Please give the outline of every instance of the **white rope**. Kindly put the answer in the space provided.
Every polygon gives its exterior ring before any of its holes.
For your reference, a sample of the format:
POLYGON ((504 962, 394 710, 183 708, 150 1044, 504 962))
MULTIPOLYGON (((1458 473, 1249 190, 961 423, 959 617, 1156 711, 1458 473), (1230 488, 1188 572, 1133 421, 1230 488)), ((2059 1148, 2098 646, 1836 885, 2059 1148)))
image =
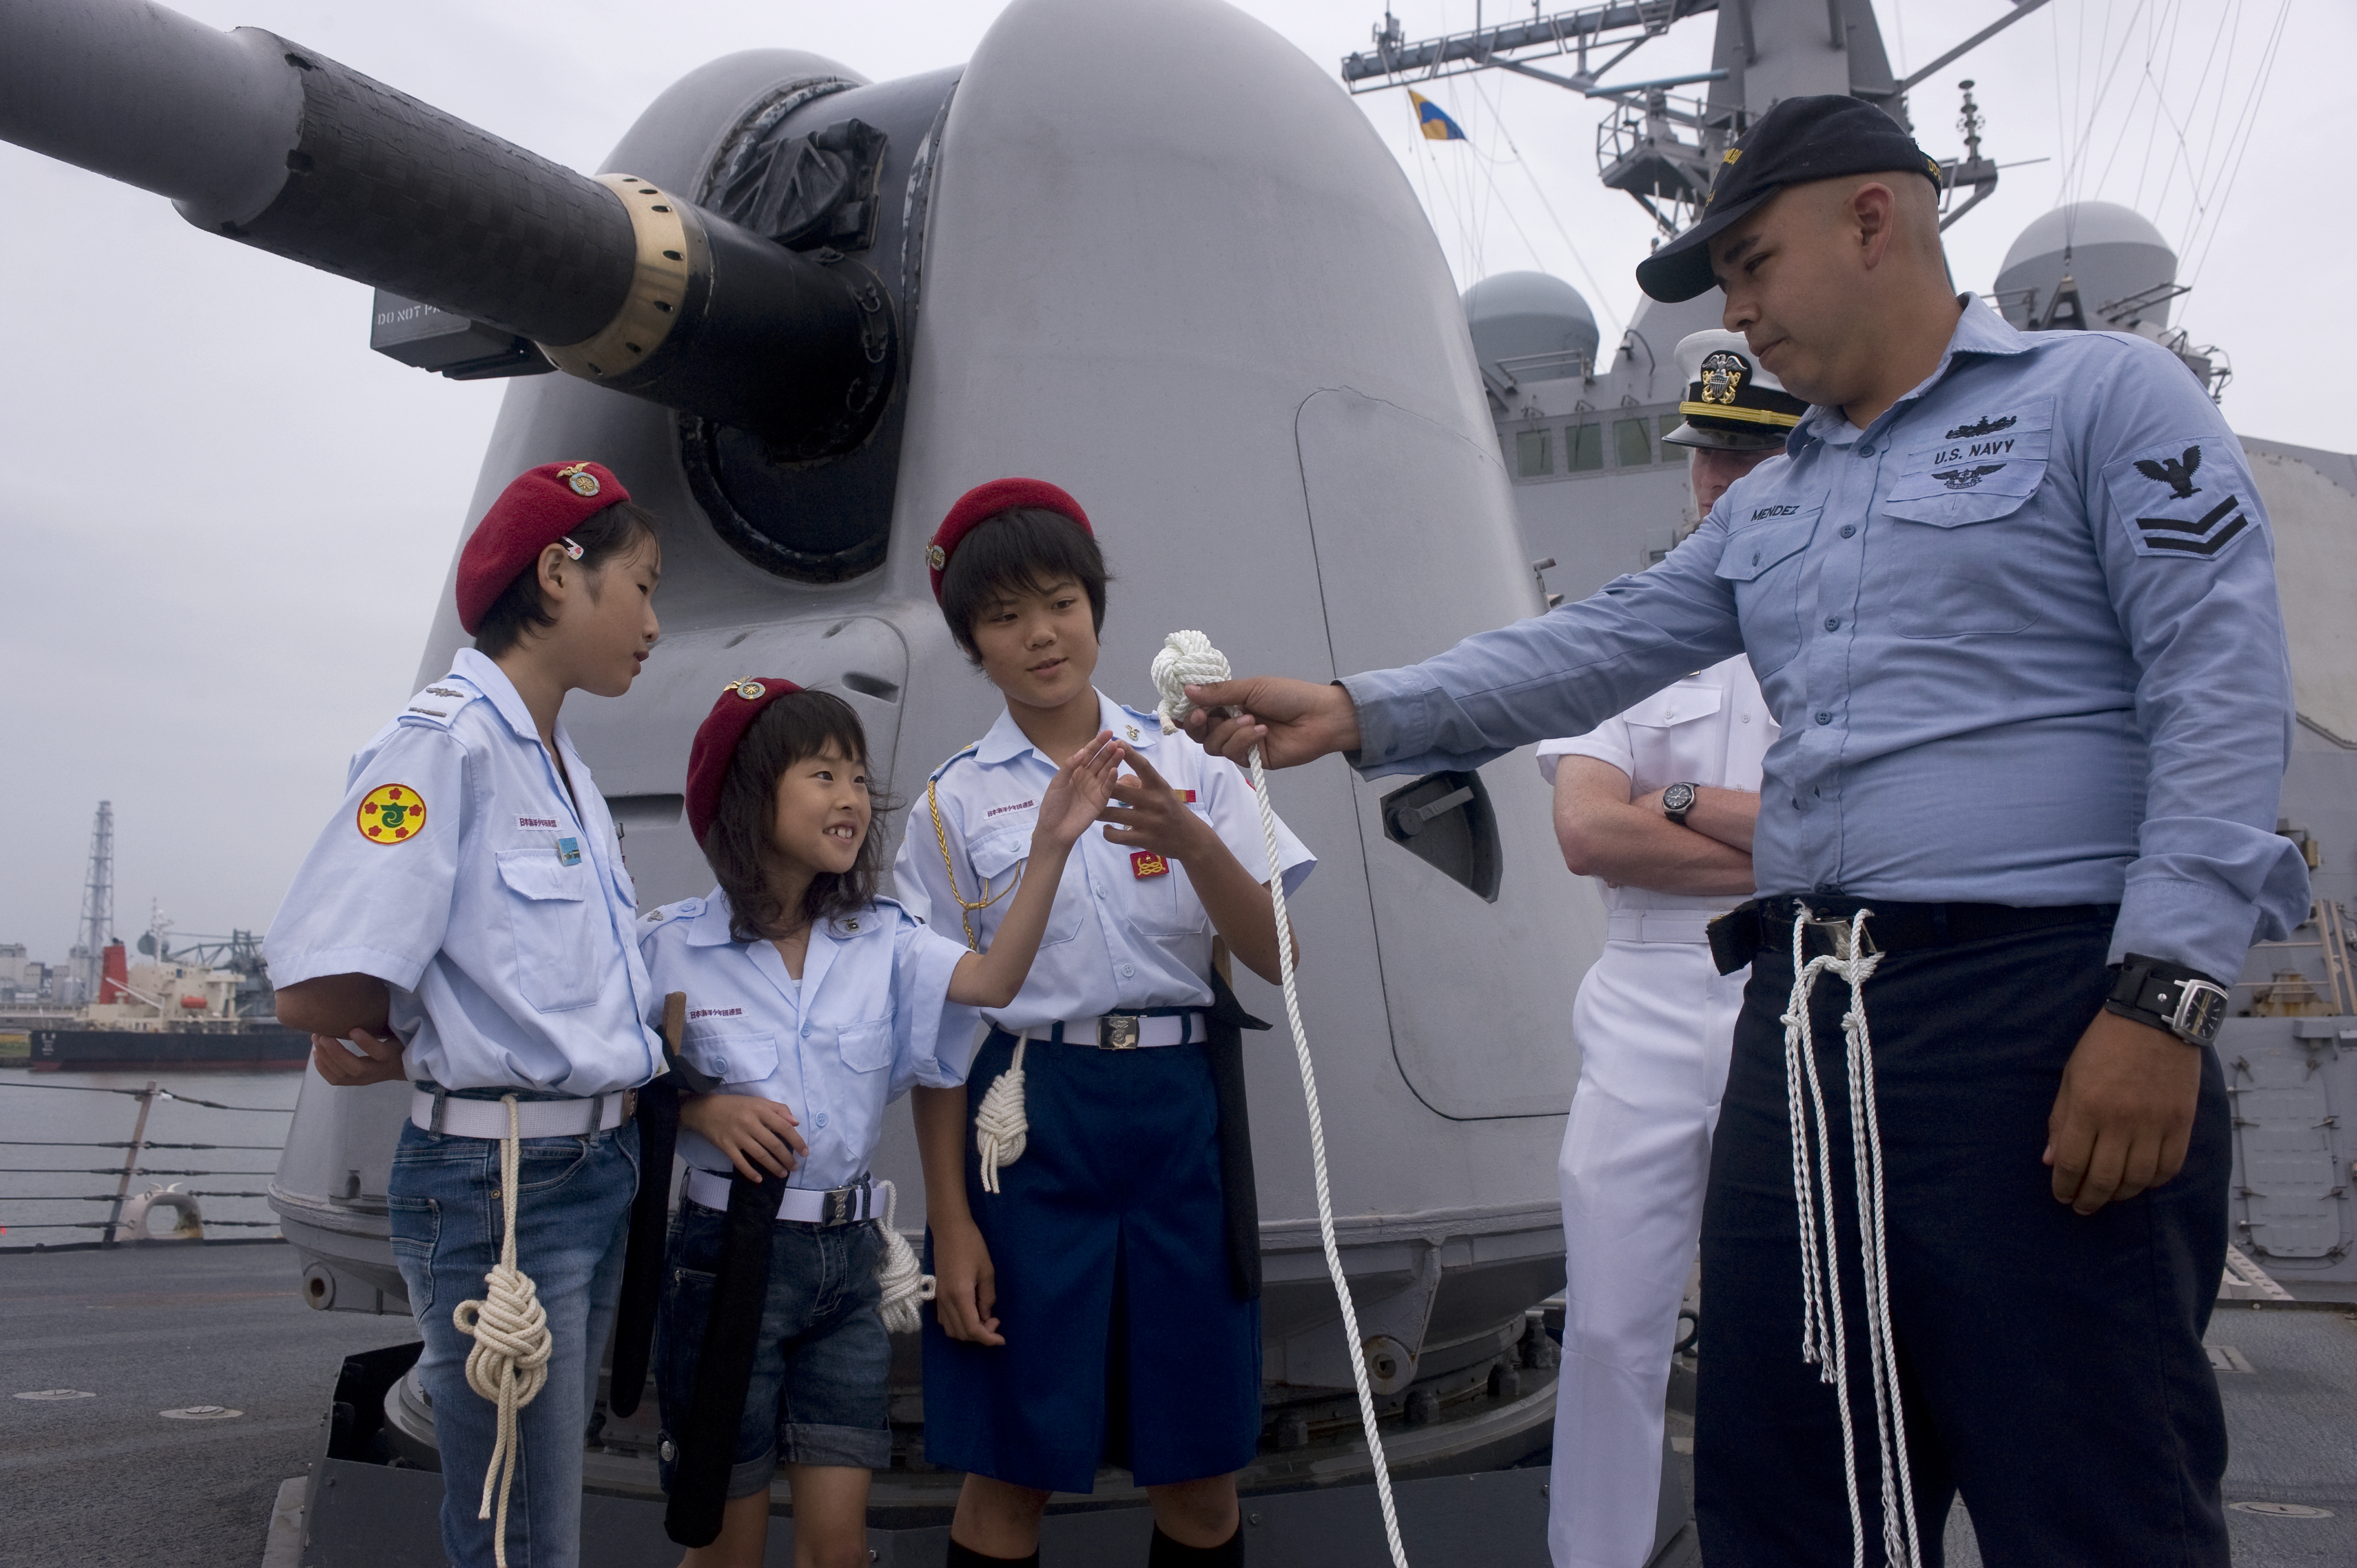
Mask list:
POLYGON ((1019 1159, 1027 1147, 1028 1132, 1025 1093, 1024 1060, 1029 1030, 1017 1038, 1010 1065, 990 1086, 974 1118, 983 1187, 986 1193, 996 1194, 1000 1191, 998 1169, 1019 1159))
MULTIPOLYGON (((1281 854, 1261 752, 1255 746, 1248 758, 1269 865, 1268 884, 1274 913, 1284 999, 1305 1094, 1320 1235, 1326 1263, 1340 1303, 1365 1437, 1368 1443, 1388 1547, 1394 1568, 1407 1568, 1353 1300, 1342 1267, 1333 1220, 1322 1122, 1313 1066, 1298 1003, 1291 931, 1286 911, 1281 854)), ((1172 734, 1193 710, 1182 687, 1227 681, 1230 663, 1201 631, 1187 630, 1170 634, 1150 666, 1164 734, 1172 734)))
POLYGON ((1810 1004, 1814 983, 1821 973, 1833 972, 1850 987, 1850 1004, 1843 1017, 1853 1158, 1880 1474, 1885 1561, 1920 1568, 1920 1541, 1909 1467, 1889 1291, 1883 1169, 1869 1030, 1862 990, 1883 955, 1866 951, 1866 908, 1853 914, 1844 955, 1806 956, 1805 934, 1812 917, 1803 908, 1794 918, 1792 950, 1795 976, 1783 1022, 1788 1103, 1802 1256, 1803 1357, 1835 1391, 1842 1432, 1844 1477, 1852 1526, 1852 1568, 1863 1568, 1865 1545, 1857 1477, 1856 1444, 1847 1385, 1845 1321, 1835 1248, 1837 1235, 1832 1182, 1828 1121, 1814 1049, 1810 1004))
POLYGON ((520 1156, 518 1098, 507 1094, 509 1130, 500 1145, 500 1189, 505 1227, 500 1261, 485 1276, 485 1298, 459 1303, 452 1314, 457 1328, 476 1339, 466 1362, 468 1387, 498 1408, 497 1437, 486 1471, 479 1520, 492 1520, 494 1492, 497 1499, 494 1547, 497 1568, 506 1568, 505 1535, 513 1472, 520 1447, 519 1412, 533 1401, 545 1384, 552 1346, 545 1311, 537 1300, 535 1283, 517 1267, 516 1231, 520 1156))
POLYGON ((896 1230, 897 1189, 893 1182, 885 1179, 875 1184, 884 1199, 884 1214, 876 1221, 884 1244, 877 1273, 881 1294, 880 1315, 888 1334, 919 1333, 922 1323, 918 1305, 936 1299, 936 1276, 922 1273, 917 1256, 906 1238, 896 1230))

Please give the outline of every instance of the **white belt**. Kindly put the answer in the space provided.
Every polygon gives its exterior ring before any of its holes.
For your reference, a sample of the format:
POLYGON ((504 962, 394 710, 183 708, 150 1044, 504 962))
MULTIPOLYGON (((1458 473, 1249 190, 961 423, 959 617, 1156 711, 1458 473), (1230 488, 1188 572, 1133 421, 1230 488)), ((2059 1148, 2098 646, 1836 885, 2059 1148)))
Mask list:
POLYGON ((1608 936, 1610 940, 1637 942, 1707 944, 1707 927, 1719 912, 1706 910, 1613 911, 1608 915, 1608 936))
MULTIPOLYGON (((865 1179, 852 1186, 833 1189, 784 1188, 777 1216, 780 1220, 818 1224, 830 1227, 856 1224, 873 1218, 871 1185, 865 1179)), ((732 1184, 730 1175, 690 1166, 685 1196, 702 1206, 725 1212, 728 1207, 732 1184)))
POLYGON ((1180 1014, 1154 1015, 1121 1013, 1034 1026, 1016 1033, 1022 1037, 1107 1049, 1171 1047, 1206 1038, 1201 1010, 1190 1010, 1180 1014))
MULTIPOLYGON (((579 1136, 619 1127, 635 1111, 636 1090, 624 1090, 587 1098, 554 1101, 519 1101, 517 1132, 522 1138, 579 1136)), ((505 1139, 510 1130, 507 1106, 498 1100, 464 1099, 423 1089, 414 1090, 409 1121, 423 1131, 481 1139, 505 1139)))

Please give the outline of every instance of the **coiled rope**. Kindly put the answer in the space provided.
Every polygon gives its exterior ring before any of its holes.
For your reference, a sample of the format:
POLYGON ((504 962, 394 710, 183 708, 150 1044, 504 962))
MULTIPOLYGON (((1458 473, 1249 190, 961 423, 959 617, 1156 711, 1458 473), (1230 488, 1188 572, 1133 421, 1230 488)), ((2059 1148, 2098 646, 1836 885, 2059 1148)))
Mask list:
POLYGON ((1795 916, 1792 932, 1793 984, 1782 1022, 1794 1187, 1799 1214, 1803 1306, 1803 1357, 1836 1392, 1842 1434, 1845 1479, 1853 1535, 1852 1568, 1864 1568, 1864 1538, 1856 1468, 1856 1444, 1849 1402, 1843 1304, 1834 1251, 1836 1237, 1828 1121, 1813 1045, 1810 1002, 1818 975, 1831 972, 1850 987, 1850 1004, 1843 1017, 1856 1191, 1880 1472, 1883 1548, 1888 1563, 1921 1568, 1920 1541, 1909 1466, 1889 1294, 1884 1180, 1870 1034, 1862 990, 1884 955, 1866 950, 1867 908, 1856 911, 1835 954, 1807 958, 1804 940, 1812 918, 1804 908, 1795 916))
POLYGON ((897 1187, 890 1180, 878 1181, 875 1187, 884 1197, 884 1215, 877 1221, 883 1241, 883 1255, 877 1270, 881 1296, 879 1310, 888 1334, 918 1333, 922 1324, 918 1305, 936 1299, 936 1276, 922 1273, 917 1256, 905 1237, 896 1230, 897 1187))
MULTIPOLYGON (((1280 846, 1261 752, 1255 745, 1248 759, 1269 865, 1268 886, 1273 905, 1285 1006, 1295 1047, 1306 1101, 1320 1236, 1326 1264, 1340 1303, 1365 1437, 1368 1443, 1388 1547, 1394 1568, 1407 1568, 1353 1300, 1341 1264, 1332 1214, 1321 1117, 1313 1066, 1298 1004, 1291 932, 1286 911, 1280 846)), ((1200 630, 1183 630, 1170 634, 1150 666, 1164 734, 1173 734, 1193 711, 1183 687, 1224 682, 1231 677, 1230 662, 1200 630)))
POLYGON ((497 1500, 494 1545, 497 1568, 506 1568, 505 1536, 513 1471, 520 1447, 519 1412, 535 1399, 545 1384, 552 1347, 545 1311, 537 1299, 535 1283, 517 1267, 516 1234, 520 1155, 518 1100, 507 1094, 509 1130, 500 1147, 504 1232, 500 1261, 485 1276, 485 1298, 459 1303, 452 1314, 457 1328, 476 1339, 466 1362, 468 1387, 498 1408, 497 1437, 486 1471, 479 1520, 492 1520, 494 1491, 497 1500))
POLYGON ((1009 1067, 991 1084, 974 1118, 982 1183, 985 1192, 997 1194, 1000 1190, 998 1169, 1020 1159, 1028 1143, 1024 1061, 1029 1032, 1028 1028, 1017 1039, 1009 1067))

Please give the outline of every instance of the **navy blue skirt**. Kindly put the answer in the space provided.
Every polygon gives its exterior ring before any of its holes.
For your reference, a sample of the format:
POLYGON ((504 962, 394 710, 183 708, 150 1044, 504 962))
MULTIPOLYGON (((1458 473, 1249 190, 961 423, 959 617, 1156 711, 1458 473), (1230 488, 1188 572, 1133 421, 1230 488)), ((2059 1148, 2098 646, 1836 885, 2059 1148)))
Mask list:
POLYGON ((976 1057, 969 1078, 966 1195, 995 1265, 1002 1348, 950 1340, 929 1310, 923 1331, 926 1455, 931 1463, 1042 1490, 1090 1493, 1101 1463, 1126 1468, 1146 1487, 1218 1477, 1241 1469, 1255 1455, 1261 1412, 1260 1304, 1236 1297, 1227 1267, 1215 1098, 1211 1069, 1200 1044, 1117 1051, 1033 1040, 1025 1057, 1028 1141, 1021 1159, 999 1170, 1000 1193, 982 1190, 971 1117, 1013 1058, 1014 1036, 995 1029, 976 1057))

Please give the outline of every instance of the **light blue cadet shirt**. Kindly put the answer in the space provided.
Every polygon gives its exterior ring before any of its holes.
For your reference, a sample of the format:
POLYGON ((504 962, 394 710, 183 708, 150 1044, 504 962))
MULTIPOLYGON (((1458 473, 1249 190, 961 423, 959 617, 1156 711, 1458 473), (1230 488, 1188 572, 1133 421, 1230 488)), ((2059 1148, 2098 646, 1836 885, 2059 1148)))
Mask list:
MULTIPOLYGON (((1107 842, 1102 828, 1084 832, 1067 862, 1039 954, 1014 1004, 984 1015, 1010 1033, 1147 1008, 1207 1005, 1214 929, 1181 864, 1107 842)), ((1028 859, 1039 801, 1057 769, 1004 712, 984 739, 950 758, 931 779, 942 832, 923 795, 912 801, 894 870, 897 892, 909 908, 946 937, 987 950, 1028 859)), ((1120 706, 1100 693, 1101 726, 1137 751, 1211 826, 1255 881, 1266 882, 1268 857, 1254 792, 1243 771, 1181 734, 1164 736, 1156 715, 1120 706)), ((1279 856, 1289 897, 1308 877, 1316 859, 1279 820, 1279 856)))
MULTIPOLYGON (((756 1096, 783 1103, 797 1116, 809 1153, 789 1177, 788 1187, 824 1191, 851 1185, 867 1174, 888 1105, 915 1084, 944 1089, 963 1084, 975 1045, 975 1012, 947 999, 952 972, 966 951, 886 898, 814 927, 799 983, 790 975, 773 942, 734 940, 729 901, 716 886, 710 896, 660 908, 640 922, 640 943, 657 1002, 649 1022, 659 1024, 663 995, 683 992, 687 1004, 683 1052, 690 1065, 723 1081, 717 1092, 756 1096)), ((720 1175, 732 1169, 727 1155, 690 1129, 680 1129, 680 1152, 691 1165, 720 1175)))
POLYGON ((268 970, 278 986, 339 973, 371 973, 392 987, 390 1018, 410 1078, 450 1089, 526 1088, 585 1097, 637 1088, 661 1069, 660 1038, 642 1025, 651 993, 635 938, 635 893, 608 811, 561 722, 554 727, 557 752, 574 789, 568 793, 520 694, 495 662, 470 648, 352 758, 344 802, 299 869, 265 940, 268 970))
POLYGON ((1767 756, 1754 862, 1761 893, 2041 907, 2120 903, 2110 956, 2134 950, 2231 981, 2255 939, 2283 937, 2308 908, 2307 871, 2296 847, 2273 831, 2295 714, 2269 526, 2238 440, 2175 356, 2133 335, 2074 331, 2023 334, 1971 298, 1933 374, 1862 431, 1830 408, 1812 409, 1787 440, 1788 457, 1738 479, 1691 537, 1652 570, 1614 580, 1591 599, 1472 638, 1423 664, 1346 678, 1363 736, 1357 763, 1367 776, 1477 765, 1526 741, 1587 730, 1700 663, 1747 651, 1782 733, 1767 756))

